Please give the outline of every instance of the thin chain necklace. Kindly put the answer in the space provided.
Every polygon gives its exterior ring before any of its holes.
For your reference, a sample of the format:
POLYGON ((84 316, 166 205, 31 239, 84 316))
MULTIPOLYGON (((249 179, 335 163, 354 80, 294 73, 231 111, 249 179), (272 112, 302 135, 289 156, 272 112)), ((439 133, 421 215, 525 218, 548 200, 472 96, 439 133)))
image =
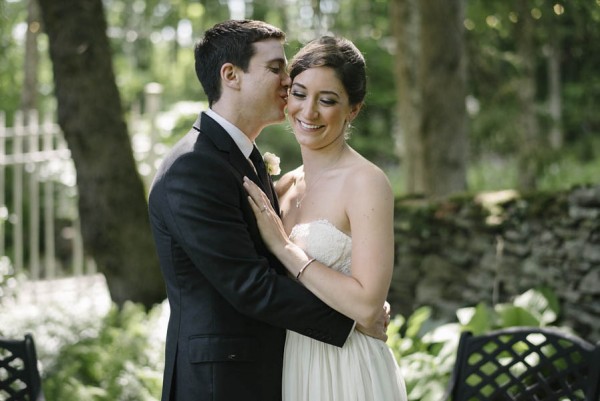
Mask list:
POLYGON ((300 208, 303 201, 309 192, 318 182, 323 176, 326 172, 330 171, 335 168, 341 159, 344 152, 343 150, 340 154, 340 155, 336 161, 329 168, 325 170, 322 170, 316 178, 315 178, 310 187, 307 184, 305 179, 304 178, 305 184, 305 190, 303 195, 299 198, 297 198, 295 204, 296 208, 300 208))

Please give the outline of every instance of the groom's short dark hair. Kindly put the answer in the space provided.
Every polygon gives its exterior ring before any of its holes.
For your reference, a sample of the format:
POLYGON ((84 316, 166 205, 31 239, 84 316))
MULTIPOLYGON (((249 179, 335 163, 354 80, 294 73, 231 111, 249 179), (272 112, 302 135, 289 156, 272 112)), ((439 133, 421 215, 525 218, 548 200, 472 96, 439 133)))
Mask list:
POLYGON ((247 72, 250 60, 255 53, 254 42, 270 39, 277 39, 284 43, 286 34, 278 28, 262 21, 252 20, 229 20, 217 24, 205 32, 203 38, 197 42, 194 49, 196 74, 206 94, 210 106, 221 97, 221 86, 220 71, 222 64, 231 63, 247 72))

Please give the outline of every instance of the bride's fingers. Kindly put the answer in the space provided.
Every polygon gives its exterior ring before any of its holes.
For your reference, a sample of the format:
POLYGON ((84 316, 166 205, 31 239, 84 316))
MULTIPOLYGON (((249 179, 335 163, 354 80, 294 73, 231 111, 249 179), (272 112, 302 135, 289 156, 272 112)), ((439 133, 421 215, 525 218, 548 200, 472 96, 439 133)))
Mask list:
POLYGON ((270 209, 270 203, 266 197, 266 195, 259 190, 257 186, 256 190, 252 187, 253 183, 250 183, 245 179, 244 185, 249 193, 248 200, 253 211, 258 218, 262 213, 268 212, 270 209))
POLYGON ((267 205, 270 203, 265 193, 253 182, 247 177, 244 177, 244 182, 243 184, 247 191, 254 201, 259 207, 260 210, 265 209, 260 205, 267 205))
POLYGON ((263 215, 263 213, 267 213, 267 215, 270 210, 270 205, 268 202, 262 203, 258 203, 250 196, 248 196, 248 200, 255 215, 257 219, 263 215))
POLYGON ((244 177, 244 182, 243 184, 247 191, 253 198, 254 199, 260 198, 262 192, 258 186, 247 177, 244 177))
POLYGON ((260 208, 251 196, 248 196, 248 200, 253 211, 257 217, 260 213, 260 208))

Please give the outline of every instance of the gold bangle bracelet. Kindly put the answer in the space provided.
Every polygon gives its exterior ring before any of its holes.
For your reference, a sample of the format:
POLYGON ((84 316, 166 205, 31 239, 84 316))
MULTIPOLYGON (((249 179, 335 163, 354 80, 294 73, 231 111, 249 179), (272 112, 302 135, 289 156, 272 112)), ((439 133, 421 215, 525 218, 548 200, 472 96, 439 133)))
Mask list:
POLYGON ((316 258, 312 258, 306 262, 299 271, 295 279, 299 281, 300 276, 302 275, 304 271, 310 264, 316 260, 316 258))

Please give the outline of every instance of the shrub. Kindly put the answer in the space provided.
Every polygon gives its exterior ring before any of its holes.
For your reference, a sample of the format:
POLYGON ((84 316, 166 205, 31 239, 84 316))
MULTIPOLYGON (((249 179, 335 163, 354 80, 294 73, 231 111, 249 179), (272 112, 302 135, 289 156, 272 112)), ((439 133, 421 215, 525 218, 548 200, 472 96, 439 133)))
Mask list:
MULTIPOLYGON (((146 313, 142 305, 127 303, 121 310, 114 306, 90 308, 50 302, 23 309, 3 308, 0 318, 3 336, 21 336, 29 330, 34 333, 40 361, 45 395, 48 400, 75 401, 157 401, 160 397, 162 379, 165 333, 169 310, 166 301, 146 313)), ((500 328, 526 325, 542 327, 555 323, 558 315, 558 303, 555 296, 549 291, 537 289, 525 292, 511 302, 490 306, 483 303, 456 311, 456 322, 444 322, 433 319, 432 308, 424 305, 407 318, 399 315, 394 318, 388 329, 389 338, 388 343, 397 359, 406 383, 409 400, 429 401, 441 399, 453 368, 457 347, 461 332, 467 330, 477 334, 500 328)))
POLYGON ((43 386, 48 399, 68 401, 90 400, 151 401, 159 399, 162 382, 162 348, 153 339, 153 327, 162 312, 160 306, 147 313, 140 304, 126 303, 121 311, 114 306, 104 318, 97 336, 89 337, 75 343, 64 346, 52 364, 45 370, 43 386))
POLYGON ((512 302, 491 306, 481 303, 473 307, 461 308, 456 313, 457 321, 448 323, 437 321, 432 318, 432 309, 427 306, 420 307, 407 319, 402 316, 395 317, 388 329, 388 343, 397 359, 406 383, 409 400, 430 401, 442 399, 454 365, 458 343, 462 331, 470 331, 477 335, 489 331, 502 328, 518 326, 528 326, 545 327, 555 322, 559 311, 558 302, 553 293, 544 289, 532 289, 516 297, 512 302))

